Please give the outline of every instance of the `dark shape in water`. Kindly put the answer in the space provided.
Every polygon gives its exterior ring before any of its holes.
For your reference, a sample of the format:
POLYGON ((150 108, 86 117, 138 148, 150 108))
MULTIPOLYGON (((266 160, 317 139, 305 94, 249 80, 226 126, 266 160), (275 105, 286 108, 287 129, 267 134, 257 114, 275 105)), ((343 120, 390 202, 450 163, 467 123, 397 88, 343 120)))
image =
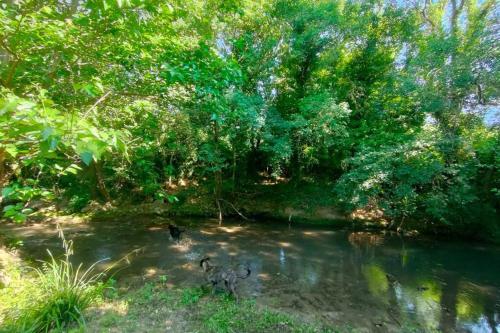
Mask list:
POLYGON ((168 224, 169 231, 171 236, 173 240, 178 241, 176 242, 180 241, 180 237, 182 232, 185 232, 185 230, 182 230, 176 226, 171 224, 168 224))

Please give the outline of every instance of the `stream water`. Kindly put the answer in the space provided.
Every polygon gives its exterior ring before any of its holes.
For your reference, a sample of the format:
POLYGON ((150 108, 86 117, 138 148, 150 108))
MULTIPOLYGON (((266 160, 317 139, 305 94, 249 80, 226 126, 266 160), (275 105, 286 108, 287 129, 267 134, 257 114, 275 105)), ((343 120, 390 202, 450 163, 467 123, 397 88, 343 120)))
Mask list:
MULTIPOLYGON (((310 319, 319 319, 329 324, 351 327, 363 332, 402 332, 404 327, 412 327, 415 332, 500 332, 500 247, 460 242, 406 239, 389 234, 335 230, 323 227, 248 222, 241 226, 235 221, 224 222, 222 226, 210 220, 175 220, 175 223, 186 229, 179 244, 170 239, 166 226, 146 217, 135 217, 130 219, 63 225, 66 237, 74 240, 75 251, 74 260, 88 265, 104 258, 119 259, 135 249, 140 249, 139 253, 128 256, 131 262, 116 275, 119 281, 140 281, 166 274, 170 283, 183 286, 199 286, 203 280, 198 261, 205 256, 211 256, 213 264, 234 265, 248 265, 253 272, 248 279, 239 282, 238 293, 244 298, 254 298, 260 303, 310 319)), ((46 247, 56 252, 61 248, 54 224, 25 226, 5 225, 1 227, 23 242, 19 254, 28 259, 47 258, 46 247)), ((102 266, 110 264, 103 261, 102 266)))

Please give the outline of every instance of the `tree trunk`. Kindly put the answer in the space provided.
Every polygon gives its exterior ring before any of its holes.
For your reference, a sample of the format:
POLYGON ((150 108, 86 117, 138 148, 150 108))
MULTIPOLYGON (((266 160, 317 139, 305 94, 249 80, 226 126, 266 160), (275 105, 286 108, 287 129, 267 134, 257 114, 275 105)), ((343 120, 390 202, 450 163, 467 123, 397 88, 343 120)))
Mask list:
POLYGON ((102 161, 93 162, 96 179, 97 185, 99 192, 106 202, 110 202, 111 198, 109 193, 106 188, 102 171, 102 161))
MULTIPOLYGON (((214 174, 214 197, 218 208, 218 212, 219 224, 222 224, 223 217, 220 203, 222 182, 222 171, 219 166, 214 174)), ((215 154, 218 158, 219 152, 218 147, 219 139, 218 126, 216 120, 213 123, 213 134, 214 148, 215 154)))
POLYGON ((235 186, 236 186, 235 182, 236 176, 236 149, 233 145, 233 155, 232 172, 232 191, 234 195, 235 190, 235 186))
POLYGON ((173 164, 172 166, 173 160, 173 153, 170 154, 169 167, 169 173, 168 184, 170 188, 172 185, 172 178, 173 164))
POLYGON ((6 172, 5 161, 5 157, 6 153, 4 148, 0 148, 0 187, 3 187, 6 182, 7 182, 8 178, 6 172))

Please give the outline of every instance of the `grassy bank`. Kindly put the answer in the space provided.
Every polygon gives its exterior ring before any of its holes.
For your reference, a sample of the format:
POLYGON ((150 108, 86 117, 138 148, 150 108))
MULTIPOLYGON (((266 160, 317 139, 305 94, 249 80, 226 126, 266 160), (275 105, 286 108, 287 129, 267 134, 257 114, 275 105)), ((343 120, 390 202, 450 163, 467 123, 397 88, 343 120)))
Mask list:
POLYGON ((107 270, 96 272, 97 262, 85 268, 81 264, 75 265, 71 259, 73 252, 73 242, 65 239, 62 229, 58 228, 64 253, 61 258, 55 258, 48 249, 49 259, 34 266, 27 265, 20 260, 15 251, 4 247, 0 248, 0 272, 2 280, 0 292, 0 332, 38 332, 63 331, 75 324, 82 326, 85 322, 84 311, 99 301, 107 285, 105 278, 107 270))
POLYGON ((130 290, 113 290, 103 302, 90 311, 86 331, 91 332, 161 332, 169 331, 174 332, 212 332, 216 333, 233 332, 340 332, 340 330, 325 326, 320 323, 306 323, 293 316, 260 306, 253 300, 248 299, 237 302, 231 297, 224 294, 209 295, 209 291, 198 287, 181 289, 173 287, 168 287, 161 277, 158 281, 148 282, 139 288, 130 290))

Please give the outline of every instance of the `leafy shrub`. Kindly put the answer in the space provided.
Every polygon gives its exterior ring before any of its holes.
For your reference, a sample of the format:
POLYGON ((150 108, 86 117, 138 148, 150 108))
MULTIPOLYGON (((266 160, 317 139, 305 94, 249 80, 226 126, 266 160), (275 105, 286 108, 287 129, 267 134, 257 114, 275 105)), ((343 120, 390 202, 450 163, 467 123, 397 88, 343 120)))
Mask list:
POLYGON ((80 193, 82 194, 77 194, 72 196, 69 201, 68 206, 68 210, 73 213, 81 212, 81 210, 85 207, 86 207, 90 200, 90 195, 87 193, 80 193))
POLYGON ((488 188, 496 184, 490 180, 480 186, 485 175, 493 174, 490 170, 495 167, 491 164, 495 153, 491 150, 486 153, 473 149, 474 141, 467 145, 463 144, 457 152, 455 159, 450 159, 441 149, 444 139, 434 138, 427 132, 425 138, 416 138, 403 143, 374 148, 366 148, 351 158, 345 161, 348 169, 340 178, 335 187, 335 191, 342 205, 348 210, 370 206, 375 206, 383 210, 387 217, 401 222, 408 218, 429 223, 441 227, 453 227, 457 230, 468 228, 469 234, 478 233, 488 234, 498 231, 499 226, 489 223, 494 219, 494 193, 488 188))
POLYGON ((24 185, 14 182, 3 188, 1 193, 2 199, 10 203, 3 208, 3 217, 7 218, 17 223, 24 222, 33 211, 28 205, 32 200, 39 199, 43 199, 48 200, 53 199, 53 194, 47 190, 39 187, 36 180, 30 179, 26 179, 24 185))

